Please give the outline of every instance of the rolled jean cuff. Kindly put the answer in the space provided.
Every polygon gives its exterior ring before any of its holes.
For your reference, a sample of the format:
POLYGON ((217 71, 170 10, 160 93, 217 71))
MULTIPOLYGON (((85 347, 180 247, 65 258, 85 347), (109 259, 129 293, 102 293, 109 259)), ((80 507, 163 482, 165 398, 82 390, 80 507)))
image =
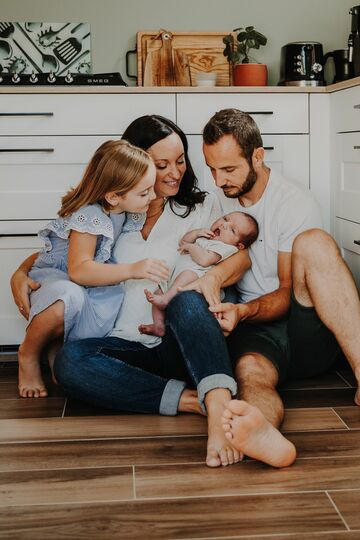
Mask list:
POLYGON ((178 406, 180 399, 182 393, 186 386, 186 382, 176 380, 171 378, 167 383, 164 389, 159 408, 159 414, 164 415, 175 416, 178 411, 178 406))
POLYGON ((234 378, 229 376, 225 374, 215 374, 206 377, 201 380, 197 387, 199 403, 206 414, 206 410, 204 402, 205 396, 209 391, 218 388, 223 388, 228 389, 233 397, 237 395, 237 384, 234 378))

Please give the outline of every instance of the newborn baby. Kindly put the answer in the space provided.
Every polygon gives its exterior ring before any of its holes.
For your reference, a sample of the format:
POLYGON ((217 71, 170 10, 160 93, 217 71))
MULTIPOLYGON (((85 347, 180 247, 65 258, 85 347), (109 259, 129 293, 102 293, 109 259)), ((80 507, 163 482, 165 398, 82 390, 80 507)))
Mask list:
POLYGON ((182 257, 175 270, 176 276, 169 289, 165 292, 159 288, 153 293, 147 290, 145 292, 148 301, 152 303, 153 324, 139 326, 140 333, 161 336, 165 335, 165 309, 172 298, 178 293, 178 289, 191 283, 206 272, 214 265, 234 254, 239 250, 248 248, 258 237, 258 223, 251 215, 239 211, 227 214, 215 221, 209 229, 197 229, 187 232, 180 241, 178 252, 189 257, 182 257))

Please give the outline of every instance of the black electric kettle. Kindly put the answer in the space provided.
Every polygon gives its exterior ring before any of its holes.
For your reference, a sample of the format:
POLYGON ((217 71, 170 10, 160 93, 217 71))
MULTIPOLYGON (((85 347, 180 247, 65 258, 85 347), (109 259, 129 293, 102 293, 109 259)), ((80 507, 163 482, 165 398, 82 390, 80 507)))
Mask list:
POLYGON ((349 49, 339 49, 328 53, 324 55, 324 65, 329 58, 333 58, 335 69, 335 75, 332 83, 335 83, 349 79, 353 77, 353 68, 352 63, 349 58, 349 49))

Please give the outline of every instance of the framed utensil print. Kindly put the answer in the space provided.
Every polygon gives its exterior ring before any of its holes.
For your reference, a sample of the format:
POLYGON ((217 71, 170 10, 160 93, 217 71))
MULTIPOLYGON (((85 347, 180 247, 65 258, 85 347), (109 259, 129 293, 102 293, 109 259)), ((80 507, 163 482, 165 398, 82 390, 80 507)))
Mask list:
POLYGON ((54 74, 61 75, 69 72, 87 74, 92 73, 91 56, 90 25, 86 23, 19 22, 0 22, 0 71, 14 73, 48 73, 52 71, 54 74))

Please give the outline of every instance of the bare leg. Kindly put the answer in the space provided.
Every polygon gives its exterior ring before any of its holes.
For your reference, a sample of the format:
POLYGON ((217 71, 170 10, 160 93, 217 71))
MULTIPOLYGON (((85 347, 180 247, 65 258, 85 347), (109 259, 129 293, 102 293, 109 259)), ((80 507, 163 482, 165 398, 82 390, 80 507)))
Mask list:
POLYGON ((355 397, 356 404, 360 406, 360 305, 358 292, 351 274, 347 266, 341 257, 340 251, 332 237, 322 230, 312 229, 298 236, 294 242, 292 256, 294 294, 299 302, 305 306, 314 306, 319 317, 335 336, 351 367, 357 380, 358 388, 355 397), (323 275, 326 268, 326 277, 323 275))
POLYGON ((221 388, 217 388, 207 393, 205 397, 205 403, 208 419, 208 438, 206 464, 210 467, 214 467, 225 466, 239 462, 243 457, 242 453, 229 442, 222 427, 222 417, 231 399, 231 394, 227 389, 221 388))
POLYGON ((19 393, 20 397, 47 397, 47 392, 41 374, 39 359, 41 351, 48 342, 61 337, 64 331, 64 305, 62 301, 57 301, 44 311, 34 317, 27 330, 25 339, 19 348, 19 393))
POLYGON ((162 293, 160 289, 158 289, 153 293, 147 290, 144 291, 147 299, 152 305, 152 313, 154 324, 143 324, 139 326, 139 332, 143 334, 153 335, 161 337, 165 335, 165 311, 167 306, 172 299, 178 292, 178 287, 183 287, 197 279, 197 274, 190 270, 185 270, 178 275, 169 289, 166 293, 162 293))
POLYGON ((223 415, 222 422, 226 437, 238 451, 252 458, 276 467, 285 467, 291 465, 296 457, 296 451, 294 445, 283 436, 279 430, 284 414, 283 404, 276 390, 278 378, 276 369, 272 363, 262 355, 254 353, 246 355, 239 359, 235 371, 235 376, 239 384, 239 392, 241 400, 232 400, 223 415))

